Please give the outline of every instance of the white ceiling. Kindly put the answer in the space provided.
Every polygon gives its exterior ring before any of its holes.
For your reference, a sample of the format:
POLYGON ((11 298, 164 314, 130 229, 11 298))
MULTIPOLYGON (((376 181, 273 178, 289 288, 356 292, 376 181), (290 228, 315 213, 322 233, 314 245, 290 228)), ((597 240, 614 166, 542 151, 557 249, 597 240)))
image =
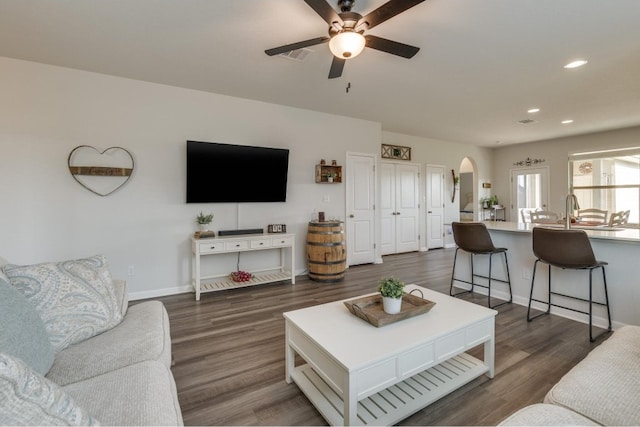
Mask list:
MULTIPOLYGON (((328 25, 302 0, 0 0, 0 56, 4 56, 269 102, 381 122, 384 130, 431 138, 488 146, 518 143, 556 137, 640 125, 640 0, 427 0, 367 32, 422 48, 414 58, 406 59, 371 49, 347 62, 341 79, 327 79, 331 58, 327 44, 315 46, 303 63, 264 54, 265 49, 326 35, 328 25), (580 57, 590 62, 580 69, 566 70, 563 65, 580 57), (535 122, 524 126, 517 121, 531 117, 535 122), (526 113, 532 106, 542 108, 538 114, 526 113), (561 120, 572 118, 574 123, 562 126, 561 120)), ((383 0, 356 0, 353 10, 364 15, 386 2, 383 0)))

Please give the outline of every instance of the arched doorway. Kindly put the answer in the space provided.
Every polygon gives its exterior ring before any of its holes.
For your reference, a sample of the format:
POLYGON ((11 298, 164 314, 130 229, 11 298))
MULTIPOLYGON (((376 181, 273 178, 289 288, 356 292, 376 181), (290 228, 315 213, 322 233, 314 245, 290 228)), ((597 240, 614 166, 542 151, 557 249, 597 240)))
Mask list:
POLYGON ((460 178, 459 183, 459 199, 460 221, 477 221, 479 217, 479 207, 477 191, 477 169, 475 163, 471 158, 465 157, 460 164, 458 173, 460 178))

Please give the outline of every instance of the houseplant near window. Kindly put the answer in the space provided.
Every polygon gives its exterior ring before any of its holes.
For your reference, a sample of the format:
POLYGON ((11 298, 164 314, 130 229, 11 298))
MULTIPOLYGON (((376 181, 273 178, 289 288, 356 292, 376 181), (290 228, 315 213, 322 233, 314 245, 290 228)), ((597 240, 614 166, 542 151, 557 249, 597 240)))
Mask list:
POLYGON ((210 224, 213 220, 214 216, 212 213, 205 214, 201 211, 196 217, 196 221, 200 226, 201 231, 208 231, 210 226, 210 224))
POLYGON ((404 289, 405 283, 396 278, 391 277, 381 279, 378 283, 378 290, 382 296, 384 312, 388 314, 396 314, 401 311, 402 297, 404 293, 404 289))
POLYGON ((481 205, 485 208, 490 208, 499 203, 497 195, 493 195, 486 198, 482 198, 480 201, 481 205))

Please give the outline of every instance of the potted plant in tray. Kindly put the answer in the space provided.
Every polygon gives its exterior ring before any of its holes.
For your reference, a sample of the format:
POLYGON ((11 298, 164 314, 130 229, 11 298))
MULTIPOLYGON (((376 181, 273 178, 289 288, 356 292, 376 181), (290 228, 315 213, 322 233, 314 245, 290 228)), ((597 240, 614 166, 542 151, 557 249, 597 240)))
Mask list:
POLYGON ((210 224, 213 220, 214 216, 212 213, 205 214, 201 211, 196 217, 196 222, 199 224, 201 231, 208 231, 209 229, 210 224))
POLYGON ((378 283, 378 290, 382 296, 384 312, 388 314, 396 314, 401 311, 402 297, 404 293, 404 289, 405 283, 398 279, 393 277, 389 278, 383 278, 378 283))

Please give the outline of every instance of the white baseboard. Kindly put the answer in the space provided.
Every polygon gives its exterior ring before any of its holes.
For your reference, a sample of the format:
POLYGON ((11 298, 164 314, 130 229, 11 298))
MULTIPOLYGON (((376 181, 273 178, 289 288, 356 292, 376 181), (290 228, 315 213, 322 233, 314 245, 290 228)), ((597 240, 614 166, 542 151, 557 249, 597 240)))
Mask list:
POLYGON ((148 291, 134 292, 130 292, 128 296, 130 301, 154 298, 185 293, 193 292, 193 288, 190 286, 184 286, 180 287, 166 288, 148 291))

